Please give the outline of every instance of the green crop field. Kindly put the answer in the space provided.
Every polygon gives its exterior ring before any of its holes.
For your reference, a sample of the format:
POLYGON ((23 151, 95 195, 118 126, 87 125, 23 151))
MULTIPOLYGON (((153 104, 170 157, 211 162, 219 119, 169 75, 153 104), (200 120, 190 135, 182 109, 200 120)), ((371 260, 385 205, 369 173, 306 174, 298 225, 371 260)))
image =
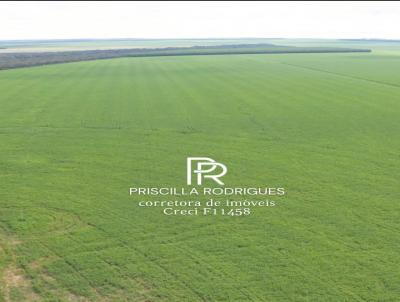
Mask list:
POLYGON ((400 225, 400 51, 379 46, 373 53, 248 55, 124 58, 52 65, 0 71, 0 270, 2 274, 0 301, 233 301, 310 302, 399 301, 400 225), (229 187, 271 186, 286 188, 285 196, 276 198, 276 206, 253 208, 251 216, 165 216, 159 207, 138 207, 139 196, 129 196, 129 188, 135 186, 186 187, 186 160, 187 156, 208 156, 227 165, 229 170, 223 181, 229 187))

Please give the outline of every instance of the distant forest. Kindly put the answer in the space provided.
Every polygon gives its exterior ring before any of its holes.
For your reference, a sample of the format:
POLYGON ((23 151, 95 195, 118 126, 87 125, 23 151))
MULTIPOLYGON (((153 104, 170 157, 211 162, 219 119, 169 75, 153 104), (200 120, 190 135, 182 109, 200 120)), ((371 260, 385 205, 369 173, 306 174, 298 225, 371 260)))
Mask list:
POLYGON ((272 54, 295 53, 336 53, 359 52, 370 52, 370 49, 339 48, 337 47, 305 47, 283 46, 268 44, 237 44, 235 45, 201 46, 183 47, 149 48, 116 49, 98 50, 68 51, 40 52, 0 53, 0 69, 7 69, 52 64, 83 61, 124 57, 140 57, 163 56, 211 55, 256 54, 272 54))

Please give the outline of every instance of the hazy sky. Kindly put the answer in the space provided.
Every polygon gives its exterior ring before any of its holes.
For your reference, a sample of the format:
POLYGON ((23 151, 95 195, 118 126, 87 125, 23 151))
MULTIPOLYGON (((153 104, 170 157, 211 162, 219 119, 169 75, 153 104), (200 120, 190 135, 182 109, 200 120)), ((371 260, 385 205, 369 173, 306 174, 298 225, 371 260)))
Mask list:
POLYGON ((74 38, 175 38, 240 37, 356 38, 375 38, 400 39, 400 2, 281 2, 154 2, 148 3, 126 2, 15 2, 0 2, 0 39, 36 39, 55 38, 59 39, 74 38))

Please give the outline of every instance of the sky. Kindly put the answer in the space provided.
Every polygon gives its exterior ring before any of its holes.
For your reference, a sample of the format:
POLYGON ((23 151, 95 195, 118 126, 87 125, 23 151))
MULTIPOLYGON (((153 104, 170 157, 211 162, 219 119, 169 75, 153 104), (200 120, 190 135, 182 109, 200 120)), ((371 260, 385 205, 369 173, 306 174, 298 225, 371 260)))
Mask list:
POLYGON ((359 1, 327 2, 227 2, 94 2, 64 2, 60 1, 48 2, 6 2, 0 2, 0 40, 44 39, 109 38, 232 38, 236 37, 295 38, 367 38, 400 39, 400 2, 359 1))

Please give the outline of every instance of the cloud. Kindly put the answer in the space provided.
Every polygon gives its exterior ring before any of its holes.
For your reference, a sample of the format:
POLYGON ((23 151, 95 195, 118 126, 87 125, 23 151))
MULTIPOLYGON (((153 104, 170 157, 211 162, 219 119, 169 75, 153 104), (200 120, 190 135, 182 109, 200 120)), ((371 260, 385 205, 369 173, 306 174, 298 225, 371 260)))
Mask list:
POLYGON ((79 38, 177 38, 240 37, 344 38, 377 38, 400 39, 400 2, 394 2, 287 2, 145 2, 54 2, 0 2, 0 39, 39 39, 54 38, 58 39, 79 38))

